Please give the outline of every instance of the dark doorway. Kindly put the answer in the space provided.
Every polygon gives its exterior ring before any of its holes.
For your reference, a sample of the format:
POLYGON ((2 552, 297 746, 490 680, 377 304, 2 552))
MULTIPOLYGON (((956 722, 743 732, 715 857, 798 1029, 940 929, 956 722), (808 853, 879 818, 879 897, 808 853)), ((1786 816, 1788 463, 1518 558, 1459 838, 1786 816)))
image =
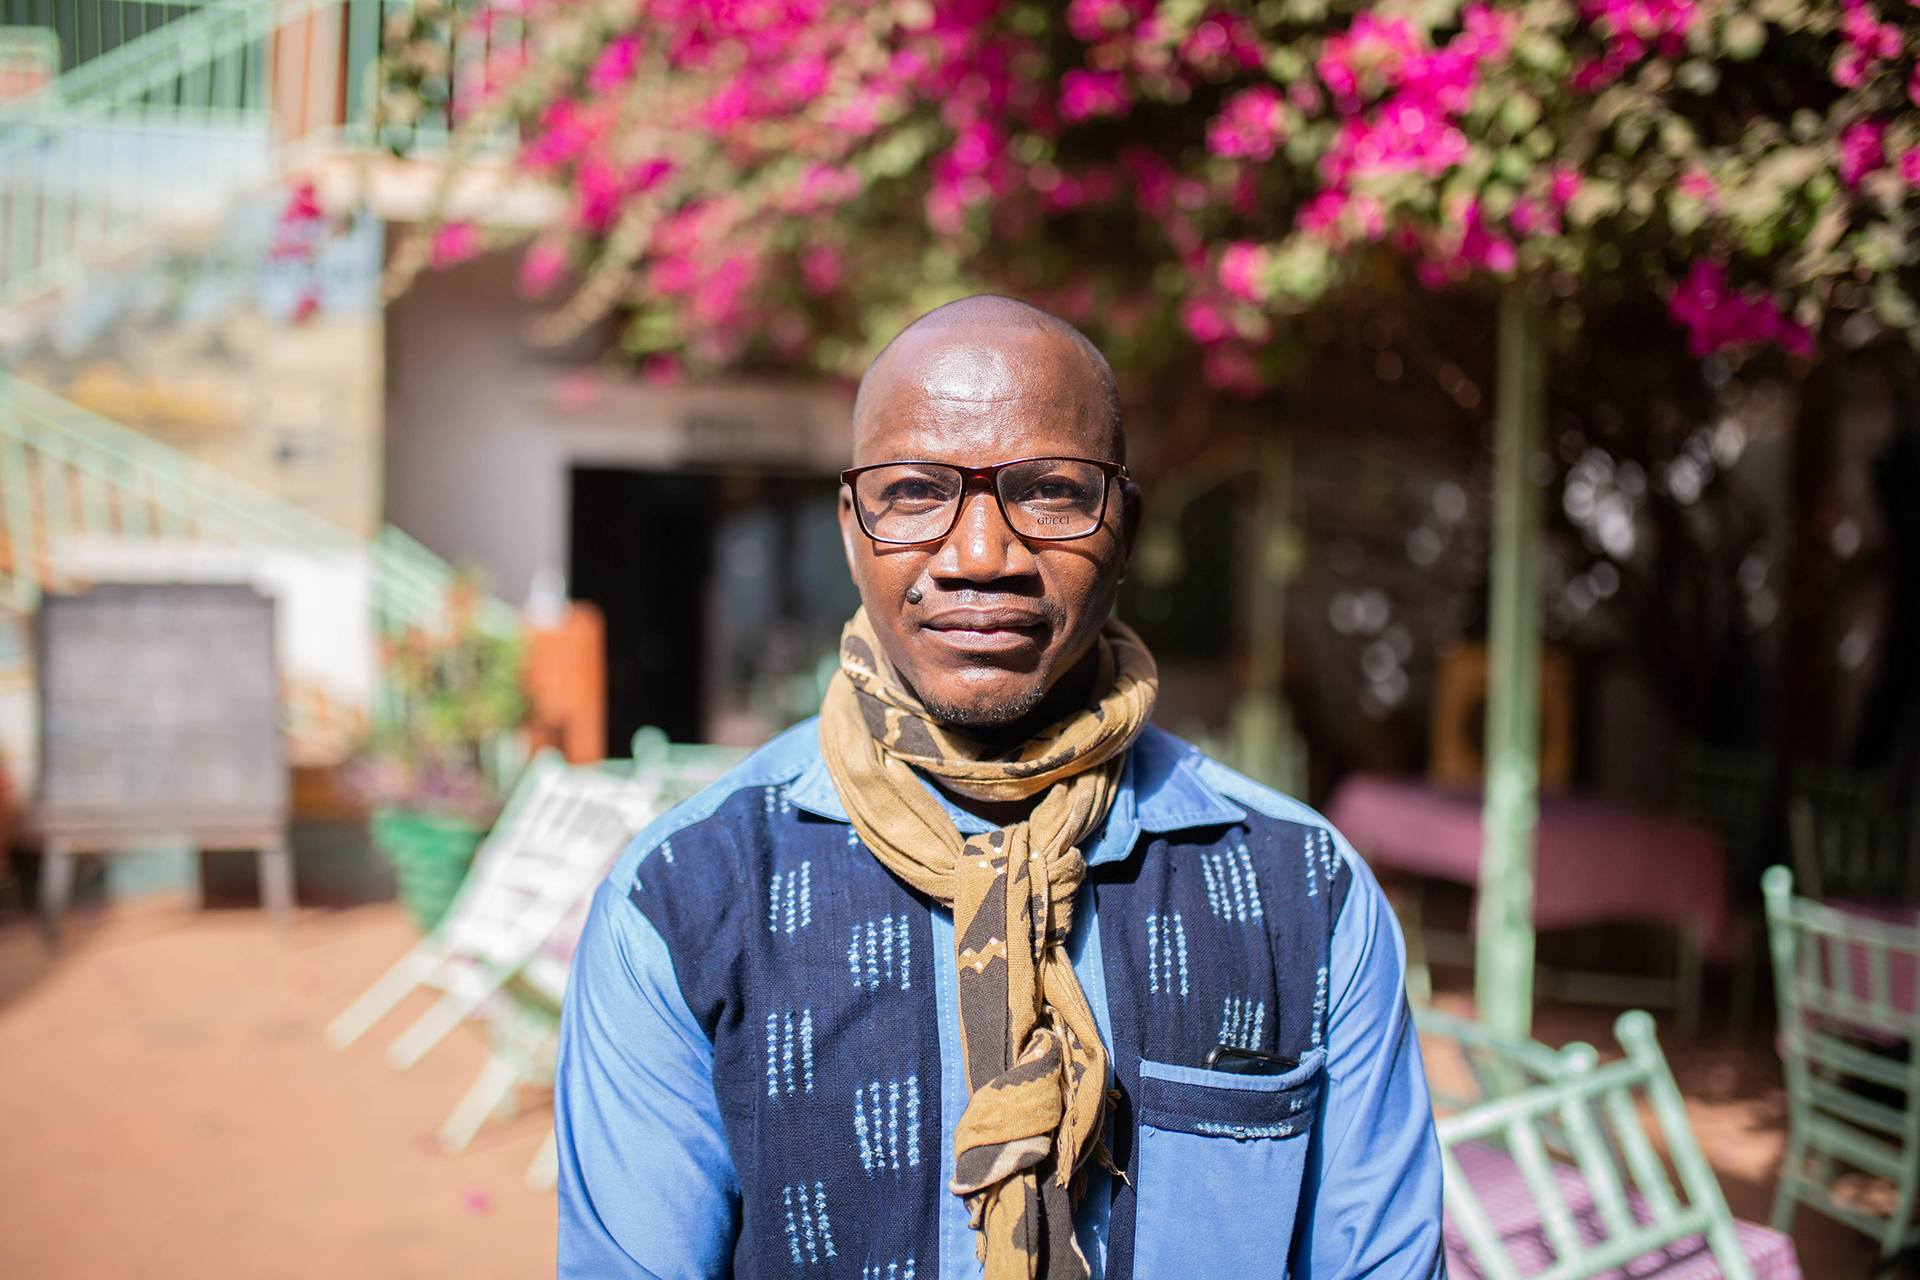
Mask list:
POLYGON ((675 742, 702 740, 705 595, 709 578, 716 490, 714 477, 575 467, 571 473, 570 583, 572 597, 596 604, 605 616, 607 653, 607 725, 609 753, 623 757, 633 734, 642 726, 658 726, 675 742))

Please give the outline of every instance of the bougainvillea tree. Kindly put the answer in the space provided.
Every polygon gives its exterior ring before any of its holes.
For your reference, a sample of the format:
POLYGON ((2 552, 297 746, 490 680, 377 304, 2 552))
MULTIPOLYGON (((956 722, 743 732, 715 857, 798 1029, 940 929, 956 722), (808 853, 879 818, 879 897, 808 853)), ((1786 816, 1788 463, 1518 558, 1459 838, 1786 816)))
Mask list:
MULTIPOLYGON (((764 0, 426 0, 398 16, 389 32, 385 116, 391 137, 424 113, 448 110, 467 145, 518 128, 518 164, 568 192, 568 211, 527 250, 522 278, 529 292, 561 291, 554 336, 616 310, 626 317, 626 348, 658 373, 734 362, 758 349, 848 372, 928 294, 994 286, 1046 296, 1126 351, 1177 336, 1202 348, 1210 380, 1251 394, 1270 376, 1274 331, 1381 252, 1409 256, 1431 287, 1528 274, 1569 289, 1659 288, 1696 354, 1769 343, 1804 352, 1831 312, 1867 311, 1890 328, 1914 327, 1912 193, 1920 178, 1914 9, 1864 0, 1618 0, 1332 5, 1316 0, 1207 4, 1189 0, 1081 0, 1054 6, 985 0, 764 0)), ((394 285, 423 264, 453 262, 491 243, 481 228, 436 222, 396 264, 394 285)))
MULTIPOLYGON (((388 31, 383 126, 397 143, 433 113, 453 120, 453 165, 516 130, 518 165, 567 192, 567 210, 527 248, 521 280, 529 293, 557 295, 545 332, 558 341, 611 312, 621 317, 624 349, 652 378, 769 359, 853 375, 911 314, 965 292, 991 288, 1031 298, 1086 326, 1122 368, 1199 362, 1213 385, 1254 397, 1281 373, 1290 321, 1399 260, 1433 290, 1487 288, 1502 295, 1492 590, 1487 811, 1478 979, 1485 1016, 1524 1031, 1531 1003, 1530 867, 1538 615, 1536 487, 1526 480, 1546 405, 1543 301, 1656 293, 1694 356, 1773 348, 1808 357, 1836 325, 1920 330, 1914 220, 1920 177, 1920 10, 1892 0, 1091 0, 418 0, 388 31)), ((388 285, 487 248, 491 232, 439 217, 396 254, 388 285)))

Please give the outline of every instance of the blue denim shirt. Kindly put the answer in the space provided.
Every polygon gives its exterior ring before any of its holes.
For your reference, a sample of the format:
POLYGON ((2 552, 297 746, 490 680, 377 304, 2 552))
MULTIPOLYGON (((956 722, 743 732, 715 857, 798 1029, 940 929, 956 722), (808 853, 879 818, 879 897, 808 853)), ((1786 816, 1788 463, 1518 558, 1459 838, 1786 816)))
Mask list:
MULTIPOLYGON (((1262 1175, 1256 1154, 1277 1144, 1155 1133, 1157 1179, 1210 1200, 1142 1196, 1135 1211, 1133 1272, 1141 1280, 1224 1273, 1286 1276, 1289 1266, 1319 1277, 1442 1277, 1440 1163, 1417 1042, 1404 997, 1404 944, 1379 888, 1350 846, 1304 805, 1235 773, 1154 729, 1132 747, 1112 810, 1087 853, 1090 869, 1127 859, 1146 835, 1234 824, 1252 812, 1321 830, 1351 872, 1351 886, 1333 928, 1326 986, 1324 1077, 1308 1169, 1292 1174, 1299 1202, 1246 1213, 1196 1214, 1191 1206, 1257 1194, 1262 1175)), ((821 757, 816 724, 810 720, 768 744, 707 791, 664 816, 636 838, 599 890, 575 959, 563 1019, 555 1098, 560 1170, 559 1274, 564 1278, 729 1276, 740 1213, 740 1191, 715 1092, 713 1043, 687 1004, 667 942, 627 894, 647 859, 744 789, 784 784, 784 803, 833 823, 849 822, 821 757)), ((921 1175, 944 1182, 953 1165, 952 1124, 966 1105, 951 914, 934 906, 931 966, 939 1015, 941 1157, 921 1175)), ((860 1266, 859 1275, 898 1280, 975 1279, 982 1275, 962 1200, 940 1194, 938 1258, 860 1266)), ((1113 1044, 1098 910, 1084 887, 1068 952, 1105 1038, 1113 1044)), ((1075 1216, 1082 1246, 1100 1277, 1106 1256, 1110 1197, 1101 1173, 1075 1216)), ((1287 1087, 1290 1080, 1170 1069, 1153 1074, 1219 1087, 1287 1087)), ((947 805, 961 832, 988 831, 985 821, 947 805)))

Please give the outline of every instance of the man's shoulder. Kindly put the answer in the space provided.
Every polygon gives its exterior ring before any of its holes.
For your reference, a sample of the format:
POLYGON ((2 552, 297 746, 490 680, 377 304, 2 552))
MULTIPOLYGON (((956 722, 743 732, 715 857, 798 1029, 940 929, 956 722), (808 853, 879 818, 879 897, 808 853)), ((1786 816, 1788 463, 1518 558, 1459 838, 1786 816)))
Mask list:
POLYGON ((1304 846, 1320 864, 1323 876, 1341 867, 1348 873, 1341 879, 1371 887, 1371 877, 1351 845, 1323 815, 1299 799, 1260 782, 1206 754, 1201 749, 1150 725, 1136 745, 1135 767, 1138 786, 1156 793, 1143 801, 1143 809, 1162 793, 1179 794, 1175 770, 1236 811, 1240 823, 1249 828, 1263 828, 1290 838, 1262 843, 1272 852, 1304 846))
POLYGON ((820 760, 817 718, 800 722, 759 747, 711 784, 661 815, 634 837, 608 876, 622 895, 632 887, 643 863, 665 850, 668 858, 725 843, 723 829, 742 812, 742 799, 752 799, 760 810, 777 809, 786 804, 783 792, 820 760), (673 851, 676 840, 681 845, 678 855, 673 851))
POLYGON ((1321 830, 1338 836, 1327 819, 1300 800, 1254 779, 1209 756, 1199 748, 1150 724, 1135 745, 1136 787, 1157 794, 1172 789, 1171 781, 1176 771, 1184 771, 1191 780, 1244 813, 1277 822, 1321 830))

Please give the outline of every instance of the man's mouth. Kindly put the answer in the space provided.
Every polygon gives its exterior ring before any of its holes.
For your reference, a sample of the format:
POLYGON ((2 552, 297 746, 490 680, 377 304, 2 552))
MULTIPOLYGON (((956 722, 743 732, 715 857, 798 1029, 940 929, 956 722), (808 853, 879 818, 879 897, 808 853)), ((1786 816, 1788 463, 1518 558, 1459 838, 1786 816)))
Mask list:
POLYGON ((939 642, 954 648, 977 653, 1001 652, 1028 647, 1040 639, 1047 624, 1044 616, 1031 610, 1012 608, 945 609, 921 623, 923 629, 934 633, 939 642))

